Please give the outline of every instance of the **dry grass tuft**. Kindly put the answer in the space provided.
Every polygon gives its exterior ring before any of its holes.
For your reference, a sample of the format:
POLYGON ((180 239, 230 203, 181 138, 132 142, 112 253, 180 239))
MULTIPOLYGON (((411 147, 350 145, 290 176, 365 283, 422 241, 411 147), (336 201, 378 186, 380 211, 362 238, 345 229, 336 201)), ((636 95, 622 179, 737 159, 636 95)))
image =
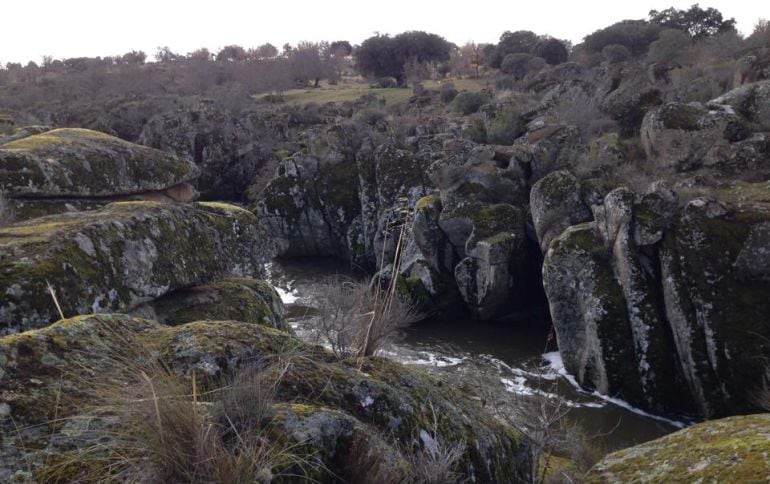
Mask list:
POLYGON ((154 352, 135 339, 112 335, 125 343, 126 352, 111 356, 102 368, 100 380, 90 382, 97 407, 92 411, 113 416, 116 422, 94 445, 73 457, 48 466, 40 477, 48 483, 70 480, 73 468, 78 469, 77 479, 89 482, 117 481, 142 482, 270 482, 279 476, 295 476, 296 471, 310 468, 309 460, 296 452, 298 446, 277 442, 269 437, 273 415, 275 388, 286 369, 275 371, 274 363, 259 363, 239 370, 226 381, 213 389, 203 391, 194 371, 190 379, 180 376, 153 356, 154 352))

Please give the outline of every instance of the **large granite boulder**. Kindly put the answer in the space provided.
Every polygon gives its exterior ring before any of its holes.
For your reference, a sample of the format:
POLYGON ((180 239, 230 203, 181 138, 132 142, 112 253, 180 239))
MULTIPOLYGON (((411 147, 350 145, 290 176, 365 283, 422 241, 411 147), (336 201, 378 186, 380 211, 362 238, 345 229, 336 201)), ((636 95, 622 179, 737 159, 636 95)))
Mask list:
POLYGON ((246 278, 235 278, 231 277, 207 284, 181 288, 137 307, 130 311, 133 315, 171 325, 178 325, 205 319, 232 320, 254 324, 260 324, 291 332, 291 328, 284 318, 284 306, 275 288, 266 281, 246 278))
POLYGON ((536 233, 541 249, 545 253, 552 240, 564 231, 567 227, 591 220, 591 212, 582 200, 580 184, 576 178, 566 170, 558 170, 541 179, 533 185, 530 194, 530 208, 536 233))
POLYGON ((124 310, 182 287, 208 282, 231 273, 243 276, 258 275, 273 251, 266 234, 252 213, 234 206, 216 203, 174 204, 151 202, 118 202, 96 211, 72 213, 48 216, 0 229, 0 335, 47 325, 60 318, 49 291, 49 284, 56 292, 58 301, 65 315, 124 310))
POLYGON ((770 80, 765 80, 741 86, 709 102, 708 105, 721 106, 726 105, 731 107, 736 113, 751 124, 755 130, 762 131, 770 131, 770 80))
POLYGON ((198 170, 192 162, 167 153, 133 144, 99 132, 82 129, 64 128, 29 136, 0 145, 0 159, 2 166, 0 173, 0 186, 8 197, 70 197, 74 198, 119 196, 162 190, 191 180, 198 175, 198 170))
POLYGON ((586 478, 587 483, 666 482, 763 482, 770 473, 770 414, 760 414, 734 417, 702 423, 650 442, 609 454, 593 467, 586 478))
MULTIPOLYGON (((107 462, 126 451, 143 464, 129 469, 126 480, 141 477, 152 482, 158 455, 121 443, 137 426, 152 427, 153 422, 130 420, 131 412, 121 411, 121 405, 138 404, 98 392, 112 386, 119 388, 144 378, 126 369, 143 368, 147 378, 161 378, 145 372, 165 367, 185 396, 198 392, 202 409, 194 413, 210 423, 208 432, 220 432, 216 420, 217 410, 233 400, 219 399, 242 387, 222 385, 255 370, 263 382, 273 382, 275 392, 269 402, 249 402, 261 406, 263 417, 250 420, 253 429, 260 430, 265 446, 307 456, 301 468, 291 468, 292 461, 274 461, 267 473, 278 476, 290 470, 320 482, 337 482, 341 478, 358 482, 414 481, 416 456, 436 449, 438 445, 460 445, 464 450, 453 467, 460 477, 479 482, 516 482, 529 479, 531 456, 521 437, 485 412, 479 404, 427 374, 378 357, 341 362, 323 348, 302 343, 289 334, 263 326, 230 321, 202 321, 171 327, 127 316, 103 314, 63 320, 47 328, 0 338, 1 383, 0 400, 0 480, 25 477, 41 480, 66 474, 72 481, 110 467, 92 464, 107 462), (274 360, 280 364, 263 365, 274 360)), ((224 432, 221 437, 223 445, 236 445, 224 432)), ((195 405, 195 396, 178 404, 195 405)), ((159 380, 155 380, 157 392, 165 391, 159 380)))
POLYGON ((709 417, 745 412, 753 408, 751 397, 766 374, 766 361, 770 353, 770 331, 764 315, 770 310, 766 231, 770 215, 770 207, 760 195, 763 184, 756 184, 753 191, 744 189, 719 193, 723 201, 701 197, 692 200, 677 210, 676 199, 659 184, 656 191, 639 196, 622 187, 607 194, 603 204, 594 207, 594 221, 570 227, 552 241, 546 255, 543 276, 559 346, 566 367, 582 385, 610 395, 617 395, 643 408, 666 413, 686 413, 709 417), (739 199, 751 192, 749 201, 739 199))
POLYGON ((17 219, 22 220, 50 214, 98 208, 111 201, 134 199, 165 201, 191 201, 198 195, 189 183, 198 176, 199 170, 192 162, 164 152, 133 144, 97 131, 69 128, 41 132, 31 128, 29 132, 0 144, 0 189, 8 199, 17 219))
POLYGON ((344 258, 348 256, 348 229, 360 212, 358 172, 355 163, 348 161, 327 164, 315 156, 296 154, 281 162, 274 177, 261 192, 256 210, 279 245, 279 256, 336 256, 344 258))

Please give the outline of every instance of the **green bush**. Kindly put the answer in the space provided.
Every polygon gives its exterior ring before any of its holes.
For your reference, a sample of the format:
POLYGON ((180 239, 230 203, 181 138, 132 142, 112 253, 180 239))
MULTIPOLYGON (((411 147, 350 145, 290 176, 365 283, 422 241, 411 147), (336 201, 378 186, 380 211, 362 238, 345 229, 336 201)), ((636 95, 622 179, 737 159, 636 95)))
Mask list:
POLYGON ((440 97, 441 101, 445 103, 449 103, 453 101, 457 95, 458 92, 453 83, 442 83, 440 91, 440 97))
POLYGON ((497 111, 489 121, 486 131, 487 142, 491 144, 510 145, 525 132, 525 124, 522 120, 519 111, 511 106, 506 106, 497 111))
POLYGON ((604 47, 601 52, 604 59, 611 64, 623 62, 627 60, 631 57, 631 53, 628 48, 623 45, 617 44, 611 44, 604 47))
POLYGON ((484 92, 474 92, 464 91, 458 94, 457 94, 453 101, 452 105, 454 110, 464 115, 468 115, 477 112, 481 106, 489 102, 491 98, 489 94, 484 92))

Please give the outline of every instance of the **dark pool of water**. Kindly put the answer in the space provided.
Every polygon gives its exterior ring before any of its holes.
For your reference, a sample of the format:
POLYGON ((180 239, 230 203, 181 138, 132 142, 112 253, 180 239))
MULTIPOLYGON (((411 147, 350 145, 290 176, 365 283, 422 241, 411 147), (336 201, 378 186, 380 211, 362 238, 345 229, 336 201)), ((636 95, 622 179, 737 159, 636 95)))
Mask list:
MULTIPOLYGON (((453 317, 434 318, 415 324, 406 330, 403 338, 386 350, 385 355, 405 364, 421 368, 439 376, 487 404, 517 405, 537 392, 545 396, 557 395, 568 402, 567 421, 579 424, 599 448, 610 451, 648 441, 679 429, 673 423, 626 408, 622 402, 613 402, 577 389, 568 375, 560 374, 555 344, 549 335, 550 329, 546 308, 541 308, 496 322, 478 322, 461 313, 453 317)), ((289 319, 301 335, 307 334, 302 325, 311 324, 307 316, 312 305, 313 285, 326 277, 337 275, 364 277, 352 272, 346 264, 336 260, 312 258, 273 262, 269 278, 289 302, 289 319)))

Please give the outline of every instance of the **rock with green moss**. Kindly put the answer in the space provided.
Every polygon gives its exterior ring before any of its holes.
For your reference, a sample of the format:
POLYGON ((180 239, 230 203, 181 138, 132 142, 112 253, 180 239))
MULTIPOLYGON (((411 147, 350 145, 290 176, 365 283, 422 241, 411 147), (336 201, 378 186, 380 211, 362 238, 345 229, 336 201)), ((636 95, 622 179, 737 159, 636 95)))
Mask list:
POLYGON ((0 335, 46 325, 60 318, 49 290, 49 283, 65 315, 124 310, 182 287, 209 282, 230 273, 243 276, 260 275, 263 265, 272 255, 273 249, 264 230, 252 213, 234 206, 216 203, 176 204, 149 202, 122 202, 109 205, 99 210, 48 216, 0 229, 0 335))
POLYGON ((764 482, 770 474, 770 414, 753 415, 733 417, 702 423, 650 442, 625 449, 608 455, 592 468, 585 481, 591 483, 673 482, 764 482))
POLYGON ((574 126, 548 125, 535 130, 520 138, 515 142, 511 165, 519 165, 527 175, 528 181, 533 183, 555 170, 568 169, 576 164, 581 155, 585 150, 584 144, 581 140, 580 130, 574 126))
POLYGON ((31 136, 47 132, 51 130, 51 126, 33 125, 13 129, 10 133, 0 136, 0 145, 31 136))
POLYGON ((441 211, 439 226, 454 247, 459 261, 454 268, 453 273, 456 284, 463 299, 475 317, 486 320, 498 315, 511 302, 526 260, 524 249, 525 238, 524 229, 525 220, 523 211, 519 208, 508 204, 485 205, 477 203, 469 203, 451 210, 441 211))
POLYGON ((591 213, 581 197, 581 191, 580 184, 576 178, 566 170, 558 170, 541 179, 533 185, 530 194, 530 206, 534 226, 541 249, 545 253, 551 241, 569 226, 591 220, 591 213))
MULTIPOLYGON (((69 480, 77 480, 87 469, 95 448, 107 453, 126 429, 121 412, 115 410, 115 396, 99 392, 113 383, 119 388, 128 379, 142 377, 128 374, 134 366, 145 369, 155 358, 185 385, 196 385, 199 392, 216 389, 242 368, 254 368, 254 362, 276 359, 282 364, 263 368, 261 377, 275 382, 276 393, 267 410, 271 422, 264 434, 270 447, 287 448, 306 457, 306 471, 319 482, 333 482, 340 477, 355 481, 393 482, 398 479, 413 480, 415 457, 439 444, 464 448, 453 469, 463 477, 479 482, 516 482, 529 479, 531 453, 521 436, 485 412, 479 404, 433 376, 381 358, 340 361, 323 348, 302 343, 290 334, 260 325, 228 321, 200 321, 172 327, 128 316, 101 314, 64 320, 46 328, 0 338, 1 390, 0 397, 2 440, 0 447, 0 481, 21 470, 40 476, 61 475, 65 461, 69 480)), ((215 398, 221 391, 205 394, 215 398)))
POLYGON ((766 80, 744 85, 737 88, 709 102, 708 105, 722 106, 726 105, 731 107, 736 113, 752 124, 755 129, 759 131, 770 131, 770 80, 766 80))
POLYGON ((348 257, 348 228, 361 212, 358 194, 358 176, 355 163, 348 161, 326 164, 316 157, 296 154, 281 162, 275 176, 262 191, 256 210, 264 221, 279 246, 279 256, 329 256, 348 257))
POLYGON ((750 202, 725 202, 697 197, 678 210, 672 194, 658 183, 654 192, 638 196, 623 187, 608 193, 602 205, 594 206, 594 222, 570 227, 551 243, 544 262, 544 283, 565 366, 584 386, 621 397, 641 407, 657 412, 697 414, 704 417, 722 416, 750 411, 753 407, 751 395, 756 392, 766 370, 765 362, 770 354, 770 330, 763 322, 770 306, 765 296, 770 289, 766 231, 770 217, 770 208, 761 196, 750 202))
MULTIPOLYGON (((641 141, 648 158, 657 169, 678 172, 689 171, 706 167, 713 167, 734 172, 751 166, 735 166, 735 160, 731 163, 724 163, 736 155, 735 151, 746 150, 760 141, 747 140, 750 136, 751 132, 731 108, 724 106, 713 106, 709 108, 699 103, 669 103, 651 111, 645 116, 641 130, 641 141)), ((741 160, 748 165, 760 163, 757 159, 741 160)), ((760 158, 764 148, 760 147, 760 158)))
POLYGON ((64 198, 105 197, 159 191, 194 179, 200 173, 192 162, 157 150, 133 144, 99 132, 82 129, 64 128, 26 137, 0 145, 0 186, 10 198, 60 197, 64 198))
POLYGON ((287 331, 292 330, 284 318, 285 308, 276 290, 266 281, 244 278, 228 278, 207 284, 182 288, 133 309, 131 314, 170 325, 177 325, 205 319, 230 320, 264 325, 287 331))

